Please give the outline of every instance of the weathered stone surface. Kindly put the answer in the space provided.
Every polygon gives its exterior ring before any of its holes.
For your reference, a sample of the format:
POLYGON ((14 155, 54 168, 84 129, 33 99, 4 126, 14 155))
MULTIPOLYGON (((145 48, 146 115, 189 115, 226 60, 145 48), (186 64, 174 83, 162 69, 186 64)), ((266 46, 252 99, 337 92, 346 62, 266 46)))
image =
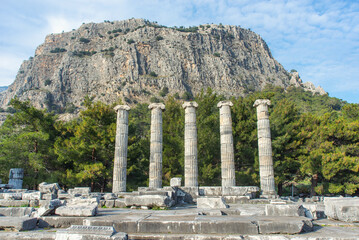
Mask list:
POLYGON ((59 190, 57 196, 58 194, 58 199, 68 199, 72 197, 70 194, 63 190, 59 190))
POLYGON ((198 177, 197 146, 197 137, 196 114, 196 109, 199 105, 195 102, 185 102, 182 106, 185 110, 185 122, 184 145, 185 154, 184 164, 184 168, 185 187, 198 187, 198 177))
POLYGON ((270 129, 268 107, 271 104, 269 99, 257 99, 253 106, 257 108, 257 122, 258 142, 259 164, 260 182, 262 194, 263 197, 272 198, 276 196, 274 178, 274 174, 272 154, 271 136, 270 129))
POLYGON ((9 180, 8 185, 9 185, 14 189, 22 189, 23 178, 24 174, 24 169, 20 168, 11 168, 9 172, 9 180))
POLYGON ((312 224, 311 220, 310 220, 303 218, 294 219, 286 218, 285 221, 276 219, 271 219, 259 220, 255 222, 258 224, 259 230, 259 234, 296 234, 306 232, 311 232, 313 228, 313 224, 312 224))
POLYGON ((69 217, 59 216, 53 215, 55 216, 49 216, 39 217, 38 220, 38 227, 41 228, 66 228, 71 226, 72 225, 82 225, 85 218, 86 219, 88 217, 69 217))
POLYGON ((88 226, 76 225, 72 225, 71 227, 64 230, 60 230, 56 232, 56 236, 55 240, 69 240, 71 239, 82 240, 127 240, 127 234, 125 233, 117 233, 113 227, 107 226, 88 226))
POLYGON ((230 108, 234 104, 230 101, 221 101, 216 105, 220 110, 220 133, 221 155, 221 169, 222 183, 222 187, 228 187, 235 186, 235 177, 234 154, 233 140, 232 127, 232 123, 231 112, 230 108))
POLYGON ((197 208, 226 208, 229 206, 227 206, 225 201, 223 197, 201 197, 197 198, 197 208))
POLYGON ((42 193, 39 191, 36 191, 32 192, 28 192, 22 193, 22 199, 25 200, 41 200, 42 193))
POLYGON ((105 200, 105 205, 107 208, 111 208, 115 207, 115 200, 105 200))
POLYGON ((302 205, 305 209, 305 216, 311 219, 319 219, 326 218, 326 216, 324 212, 325 209, 324 204, 302 204, 302 205))
POLYGON ((30 207, 5 207, 7 208, 1 207, 0 210, 0 216, 4 216, 21 217, 25 216, 29 217, 34 210, 34 208, 30 207))
POLYGON ((119 198, 121 199, 116 199, 115 202, 115 207, 118 208, 125 208, 126 207, 125 200, 124 198, 119 198))
POLYGON ((22 193, 4 193, 3 196, 5 200, 22 200, 22 193))
POLYGON ((67 190, 69 191, 67 192, 71 195, 76 197, 81 196, 89 196, 91 192, 91 188, 89 187, 76 187, 72 189, 67 190))
POLYGON ((335 198, 326 197, 324 200, 325 210, 325 214, 328 218, 347 222, 359 222, 359 199, 358 197, 352 198, 335 198))
POLYGON ((295 205, 277 204, 267 204, 265 209, 267 217, 268 216, 305 216, 305 210, 302 205, 295 205))
POLYGON ((182 178, 177 177, 175 178, 171 178, 170 182, 170 186, 173 187, 181 187, 182 178))
POLYGON ((10 200, 0 199, 0 207, 20 207, 29 206, 29 202, 31 201, 27 200, 10 200))
POLYGON ((113 193, 105 193, 103 196, 104 200, 115 200, 117 198, 115 194, 113 193))
POLYGON ((58 190, 60 190, 60 188, 58 184, 59 183, 49 183, 43 182, 39 184, 39 191, 42 193, 47 194, 45 193, 50 193, 57 194, 58 190))
POLYGON ((127 156, 128 134, 128 118, 130 107, 126 105, 119 105, 114 108, 117 113, 116 131, 115 148, 114 164, 113 173, 113 185, 112 192, 115 193, 122 192, 126 192, 127 164, 127 156))
POLYGON ((14 229, 18 231, 22 231, 31 230, 35 228, 37 223, 37 219, 36 218, 26 217, 0 217, 0 229, 14 229))
POLYGON ((81 205, 75 206, 77 205, 72 205, 68 206, 62 206, 56 209, 55 212, 57 215, 64 216, 83 217, 87 217, 94 216, 97 214, 97 210, 98 206, 96 205, 81 205))
POLYGON ((162 103, 151 103, 148 108, 151 109, 151 126, 150 133, 151 131, 150 144, 150 155, 149 178, 149 187, 156 188, 162 188, 162 148, 163 150, 162 141, 163 136, 162 129, 162 113, 165 109, 165 105, 162 103))
POLYGON ((45 193, 41 195, 41 200, 52 200, 57 198, 57 194, 51 193, 45 193))
POLYGON ((54 213, 56 209, 57 208, 63 205, 61 201, 58 199, 53 199, 55 200, 51 200, 47 203, 42 204, 40 208, 37 209, 37 214, 33 215, 35 216, 38 217, 46 216, 50 215, 54 213))
POLYGON ((85 205, 83 206, 90 205, 98 205, 100 200, 98 197, 87 198, 83 197, 75 197, 67 200, 67 205, 85 205))
POLYGON ((162 207, 168 207, 173 206, 174 202, 170 197, 161 195, 139 195, 137 196, 125 196, 124 200, 126 206, 142 206, 155 207, 153 206, 162 207))

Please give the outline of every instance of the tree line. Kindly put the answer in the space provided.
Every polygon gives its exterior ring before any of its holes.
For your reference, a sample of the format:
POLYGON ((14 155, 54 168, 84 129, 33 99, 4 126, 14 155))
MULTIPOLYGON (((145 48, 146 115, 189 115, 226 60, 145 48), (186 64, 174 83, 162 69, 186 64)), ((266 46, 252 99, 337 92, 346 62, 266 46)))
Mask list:
MULTIPOLYGON (((269 86, 262 91, 253 93, 245 97, 233 98, 232 118, 235 158, 236 185, 241 186, 259 185, 259 173, 256 114, 253 104, 256 99, 263 98, 270 99, 273 105, 269 108, 275 176, 277 190, 280 195, 289 194, 289 187, 295 185, 299 193, 315 195, 320 194, 359 194, 359 104, 349 104, 341 100, 327 96, 313 95, 298 88, 283 89, 278 87, 269 86)), ((117 103, 110 105, 100 102, 94 102, 87 96, 82 103, 85 109, 81 110, 78 117, 68 122, 60 121, 54 113, 34 108, 30 103, 13 99, 11 105, 16 111, 13 115, 9 115, 0 129, 0 178, 6 182, 10 168, 20 167, 25 169, 24 188, 35 189, 40 182, 57 182, 66 189, 77 186, 90 186, 93 191, 112 191, 112 180, 116 123, 116 114, 113 108, 117 103)), ((219 110, 216 105, 226 98, 207 88, 193 98, 199 105, 197 111, 199 184, 203 186, 221 186, 220 138, 219 127, 219 110)), ((150 111, 147 103, 134 105, 129 112, 129 127, 127 177, 127 191, 135 190, 140 186, 148 186, 150 143, 150 111)), ((166 110, 163 114, 163 185, 168 185, 172 177, 184 177, 184 112, 181 101, 170 95, 165 100, 166 110)))

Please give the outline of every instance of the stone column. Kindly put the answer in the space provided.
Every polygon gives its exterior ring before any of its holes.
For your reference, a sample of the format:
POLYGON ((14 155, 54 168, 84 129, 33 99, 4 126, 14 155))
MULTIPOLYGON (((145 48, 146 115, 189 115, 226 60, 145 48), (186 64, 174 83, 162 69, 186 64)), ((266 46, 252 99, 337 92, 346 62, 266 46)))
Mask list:
POLYGON ((119 105, 114 108, 117 113, 116 135, 115 144, 115 155, 114 159, 113 180, 113 186, 112 193, 122 192, 126 192, 127 163, 127 158, 128 136, 128 112, 130 109, 130 107, 126 105, 119 105))
POLYGON ((269 119, 268 107, 270 104, 270 100, 264 99, 259 99, 255 101, 253 106, 257 108, 257 119, 258 141, 259 163, 260 181, 262 196, 270 198, 276 196, 275 188, 274 173, 272 155, 271 137, 269 119))
POLYGON ((11 168, 9 172, 9 179, 8 184, 11 185, 12 189, 22 189, 23 179, 24 173, 24 169, 22 168, 11 168))
POLYGON ((149 178, 149 187, 154 188, 161 188, 162 186, 162 141, 163 137, 162 130, 162 113, 165 109, 165 105, 161 103, 151 103, 148 108, 151 109, 151 127, 150 150, 150 155, 149 178))
POLYGON ((217 105, 220 111, 220 131, 221 153, 221 163, 222 183, 222 187, 230 187, 235 186, 235 174, 234 153, 232 127, 231 109, 230 108, 234 104, 230 101, 220 101, 217 105))
POLYGON ((185 183, 185 187, 198 187, 198 174, 197 151, 197 138, 196 115, 196 109, 199 105, 195 102, 185 102, 182 106, 185 110, 185 128, 184 141, 185 157, 184 161, 185 167, 184 171, 185 183))

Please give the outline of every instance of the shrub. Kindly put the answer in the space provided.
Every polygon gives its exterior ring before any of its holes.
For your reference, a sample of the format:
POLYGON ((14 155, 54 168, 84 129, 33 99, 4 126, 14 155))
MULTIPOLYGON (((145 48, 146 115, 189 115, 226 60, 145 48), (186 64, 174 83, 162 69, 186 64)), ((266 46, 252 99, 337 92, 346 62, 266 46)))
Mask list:
POLYGON ((189 92, 188 91, 184 92, 181 98, 184 100, 188 101, 193 99, 193 95, 189 92))
POLYGON ((158 41, 163 40, 163 37, 161 36, 157 36, 156 39, 158 41))
POLYGON ((150 98, 150 102, 153 103, 158 103, 161 101, 156 97, 154 96, 150 98))
POLYGON ((218 57, 220 57, 220 54, 217 52, 216 51, 213 55, 213 56, 218 57))
POLYGON ((180 99, 181 98, 179 94, 179 93, 176 92, 174 95, 175 99, 180 99))
POLYGON ((109 39, 113 39, 113 36, 109 36, 109 39))
POLYGON ((161 97, 165 97, 169 92, 169 91, 168 87, 163 87, 163 89, 159 92, 161 93, 159 93, 161 97))
POLYGON ((97 53, 96 51, 75 51, 72 53, 73 55, 74 56, 80 57, 91 56, 97 53))
POLYGON ((91 41, 89 39, 81 37, 80 40, 80 42, 84 43, 88 43, 91 41))
POLYGON ((135 42, 133 39, 130 39, 126 42, 129 44, 131 44, 135 42))
POLYGON ((291 71, 291 73, 296 72, 298 71, 294 69, 291 69, 290 73, 291 71))
POLYGON ((51 49, 50 53, 60 53, 68 51, 67 50, 63 48, 56 48, 52 50, 51 49))
POLYGON ((45 84, 44 82, 45 86, 46 86, 50 85, 52 82, 50 79, 45 80, 45 84))
POLYGON ((158 75, 153 71, 151 71, 149 75, 152 77, 157 77, 158 75))

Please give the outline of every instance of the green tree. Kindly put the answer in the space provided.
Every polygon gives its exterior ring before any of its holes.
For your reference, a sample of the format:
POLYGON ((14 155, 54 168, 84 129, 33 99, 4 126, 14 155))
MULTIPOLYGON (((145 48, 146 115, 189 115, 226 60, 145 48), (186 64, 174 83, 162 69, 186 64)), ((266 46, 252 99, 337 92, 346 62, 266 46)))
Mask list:
POLYGON ((58 128, 63 134, 57 140, 55 146, 55 151, 58 156, 58 161, 65 167, 63 173, 64 178, 63 183, 68 186, 72 186, 75 184, 79 184, 87 186, 90 185, 92 190, 99 189, 103 192, 112 176, 114 149, 114 145, 116 121, 116 115, 112 107, 100 102, 93 103, 88 97, 84 102, 86 109, 80 112, 80 117, 68 123, 59 123, 58 128))
POLYGON ((8 173, 10 168, 18 167, 25 169, 24 182, 24 186, 28 188, 37 189, 37 185, 41 182, 47 179, 52 179, 56 181, 56 174, 54 173, 58 165, 55 157, 52 151, 52 146, 58 133, 54 126, 56 118, 52 113, 46 113, 46 110, 39 110, 32 106, 28 102, 22 102, 17 99, 12 99, 11 105, 17 112, 8 117, 0 129, 0 162, 3 167, 0 171, 2 179, 7 179, 8 173))

